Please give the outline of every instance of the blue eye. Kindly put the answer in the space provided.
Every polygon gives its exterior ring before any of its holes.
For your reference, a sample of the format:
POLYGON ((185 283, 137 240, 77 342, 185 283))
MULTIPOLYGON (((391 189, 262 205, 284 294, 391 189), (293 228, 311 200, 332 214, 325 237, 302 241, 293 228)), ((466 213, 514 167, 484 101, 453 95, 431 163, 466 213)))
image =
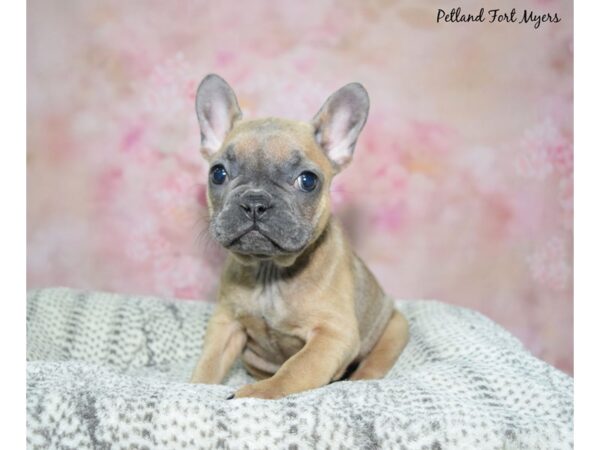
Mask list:
POLYGON ((219 185, 224 183, 226 179, 227 175, 227 171, 225 170, 224 166, 219 164, 219 165, 214 166, 211 170, 211 178, 214 184, 215 184, 219 185))
POLYGON ((318 177, 313 172, 305 171, 300 174, 296 181, 296 186, 303 191, 308 192, 313 191, 316 187, 318 183, 318 177))

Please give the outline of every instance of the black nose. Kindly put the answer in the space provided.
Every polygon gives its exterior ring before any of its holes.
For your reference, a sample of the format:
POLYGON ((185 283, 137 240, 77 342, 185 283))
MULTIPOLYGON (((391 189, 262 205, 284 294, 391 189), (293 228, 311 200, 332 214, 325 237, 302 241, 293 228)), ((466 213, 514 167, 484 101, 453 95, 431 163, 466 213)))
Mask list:
POLYGON ((240 200, 240 206, 249 219, 256 220, 262 217, 271 207, 271 198, 269 194, 263 191, 252 190, 245 193, 240 200))

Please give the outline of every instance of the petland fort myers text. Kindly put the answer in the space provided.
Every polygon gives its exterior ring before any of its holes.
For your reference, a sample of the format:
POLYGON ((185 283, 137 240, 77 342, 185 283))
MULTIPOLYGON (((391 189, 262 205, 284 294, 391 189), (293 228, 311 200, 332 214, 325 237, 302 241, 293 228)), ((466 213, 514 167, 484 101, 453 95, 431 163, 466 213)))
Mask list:
POLYGON ((461 8, 457 7, 450 10, 438 9, 436 19, 437 23, 443 22, 448 23, 505 23, 528 24, 532 25, 534 29, 538 29, 542 24, 549 23, 559 23, 561 20, 557 13, 540 13, 530 10, 525 9, 521 11, 514 8, 509 11, 504 11, 500 9, 489 9, 481 8, 477 14, 463 12, 461 8))

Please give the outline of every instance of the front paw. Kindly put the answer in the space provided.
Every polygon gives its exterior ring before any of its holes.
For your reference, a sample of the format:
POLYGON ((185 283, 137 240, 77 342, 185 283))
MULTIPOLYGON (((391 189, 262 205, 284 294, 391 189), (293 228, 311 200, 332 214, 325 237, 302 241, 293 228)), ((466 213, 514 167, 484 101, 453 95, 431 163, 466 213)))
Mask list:
POLYGON ((256 383, 246 385, 239 389, 235 394, 233 398, 245 398, 276 399, 283 397, 289 394, 280 383, 279 383, 271 378, 269 379, 263 380, 256 383))

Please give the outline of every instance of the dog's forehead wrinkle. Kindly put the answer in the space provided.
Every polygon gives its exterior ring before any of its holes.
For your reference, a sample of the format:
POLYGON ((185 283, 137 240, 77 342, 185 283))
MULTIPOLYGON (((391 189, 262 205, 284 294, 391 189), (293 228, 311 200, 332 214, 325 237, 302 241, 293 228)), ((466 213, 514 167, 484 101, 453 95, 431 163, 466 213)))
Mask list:
POLYGON ((257 157, 256 160, 260 168, 262 168, 263 167, 265 162, 268 162, 265 153, 264 147, 260 146, 255 151, 257 157))
POLYGON ((313 167, 313 165, 297 147, 291 147, 290 151, 287 148, 283 151, 279 148, 274 149, 267 146, 254 146, 253 151, 240 151, 234 161, 239 169, 239 172, 243 179, 249 181, 272 182, 282 181, 282 175, 288 182, 287 178, 296 174, 301 166, 313 167))
POLYGON ((284 172, 285 171, 295 168, 302 163, 304 158, 301 151, 297 149, 293 149, 291 152, 291 156, 283 165, 284 172))
POLYGON ((235 145, 232 143, 226 147, 225 153, 224 155, 226 160, 230 161, 234 161, 236 160, 235 149, 235 145))

